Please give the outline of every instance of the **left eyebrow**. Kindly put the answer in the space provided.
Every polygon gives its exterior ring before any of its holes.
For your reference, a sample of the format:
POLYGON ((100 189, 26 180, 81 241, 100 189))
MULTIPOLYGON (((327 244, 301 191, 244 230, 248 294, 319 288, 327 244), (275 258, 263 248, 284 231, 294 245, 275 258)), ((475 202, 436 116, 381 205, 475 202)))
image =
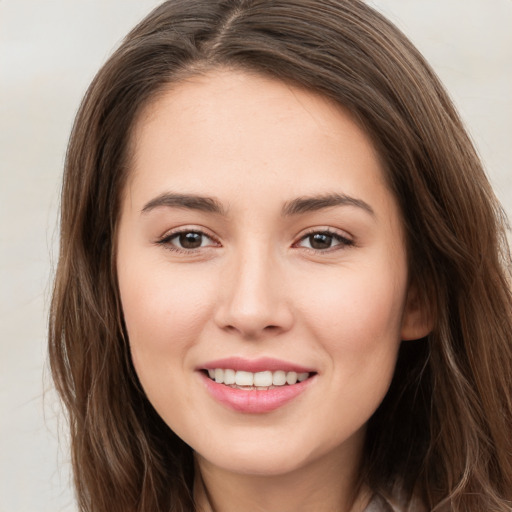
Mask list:
POLYGON ((334 193, 316 196, 307 196, 294 199, 285 203, 282 210, 282 216, 293 216, 337 206, 352 206, 360 208, 368 213, 375 218, 375 213, 372 207, 364 201, 344 194, 334 193))
POLYGON ((141 213, 147 213, 156 208, 161 207, 165 207, 189 209, 218 214, 226 216, 228 214, 222 205, 217 199, 210 197, 188 194, 164 193, 149 201, 142 209, 141 213))

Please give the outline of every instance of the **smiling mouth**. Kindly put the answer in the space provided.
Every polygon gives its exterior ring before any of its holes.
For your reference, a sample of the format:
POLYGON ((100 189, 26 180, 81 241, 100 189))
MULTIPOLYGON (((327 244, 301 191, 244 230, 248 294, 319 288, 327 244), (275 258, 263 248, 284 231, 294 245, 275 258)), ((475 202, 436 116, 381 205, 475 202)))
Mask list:
POLYGON ((283 371, 285 370, 252 372, 230 369, 218 368, 203 370, 209 378, 219 384, 223 384, 234 389, 247 390, 268 390, 286 386, 291 386, 304 381, 313 376, 316 372, 307 372, 299 373, 292 371, 283 371))

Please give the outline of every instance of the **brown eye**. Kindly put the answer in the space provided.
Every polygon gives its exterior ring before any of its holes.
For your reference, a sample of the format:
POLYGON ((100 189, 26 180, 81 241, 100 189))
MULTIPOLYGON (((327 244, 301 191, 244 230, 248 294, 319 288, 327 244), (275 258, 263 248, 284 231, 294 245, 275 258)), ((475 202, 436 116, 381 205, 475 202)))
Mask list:
POLYGON ((333 236, 328 234, 318 233, 308 236, 310 247, 317 250, 327 249, 331 247, 333 240, 333 236))
POLYGON ((219 243, 201 231, 197 231, 183 230, 183 231, 171 233, 158 241, 158 243, 173 251, 182 252, 192 251, 203 248, 219 246, 219 243))
POLYGON ((188 249, 195 249, 201 247, 203 243, 203 234, 195 232, 187 232, 178 234, 176 238, 178 241, 181 248, 188 249))
POLYGON ((321 252, 326 252, 330 249, 342 249, 348 246, 354 245, 353 241, 336 233, 328 231, 320 231, 311 233, 305 236, 298 242, 297 246, 306 248, 321 252))

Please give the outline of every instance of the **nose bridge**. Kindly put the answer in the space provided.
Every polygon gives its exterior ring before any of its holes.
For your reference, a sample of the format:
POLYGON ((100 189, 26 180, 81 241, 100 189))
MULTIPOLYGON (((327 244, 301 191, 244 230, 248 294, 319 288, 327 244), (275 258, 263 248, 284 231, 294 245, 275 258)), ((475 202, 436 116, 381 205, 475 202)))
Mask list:
POLYGON ((225 298, 219 308, 219 320, 222 327, 237 331, 244 336, 255 337, 265 332, 287 330, 290 326, 292 319, 286 298, 286 291, 282 281, 278 282, 279 276, 283 277, 277 256, 268 243, 264 244, 253 241, 237 252, 227 270, 229 276, 226 280, 225 298))

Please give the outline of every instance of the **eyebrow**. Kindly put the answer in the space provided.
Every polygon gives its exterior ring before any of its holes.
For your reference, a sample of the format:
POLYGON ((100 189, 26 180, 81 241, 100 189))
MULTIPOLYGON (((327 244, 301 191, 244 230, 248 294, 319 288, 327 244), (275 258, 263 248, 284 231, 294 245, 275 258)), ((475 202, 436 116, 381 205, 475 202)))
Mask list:
MULTIPOLYGON (((299 197, 285 203, 281 211, 282 216, 293 216, 338 206, 353 206, 361 209, 375 217, 375 212, 369 204, 362 200, 344 194, 332 193, 321 195, 299 197)), ((219 200, 211 197, 190 194, 164 193, 149 201, 143 208, 141 213, 147 213, 156 208, 161 207, 169 207, 189 209, 227 216, 227 211, 219 200)))
POLYGON ((372 207, 363 200, 343 194, 333 193, 324 195, 300 197, 287 202, 283 205, 282 216, 293 216, 337 206, 353 206, 362 209, 371 215, 375 217, 375 213, 372 207))
POLYGON ((189 209, 218 214, 226 216, 227 212, 219 201, 213 198, 188 194, 164 193, 149 201, 143 208, 141 213, 147 213, 158 207, 169 207, 189 209))

